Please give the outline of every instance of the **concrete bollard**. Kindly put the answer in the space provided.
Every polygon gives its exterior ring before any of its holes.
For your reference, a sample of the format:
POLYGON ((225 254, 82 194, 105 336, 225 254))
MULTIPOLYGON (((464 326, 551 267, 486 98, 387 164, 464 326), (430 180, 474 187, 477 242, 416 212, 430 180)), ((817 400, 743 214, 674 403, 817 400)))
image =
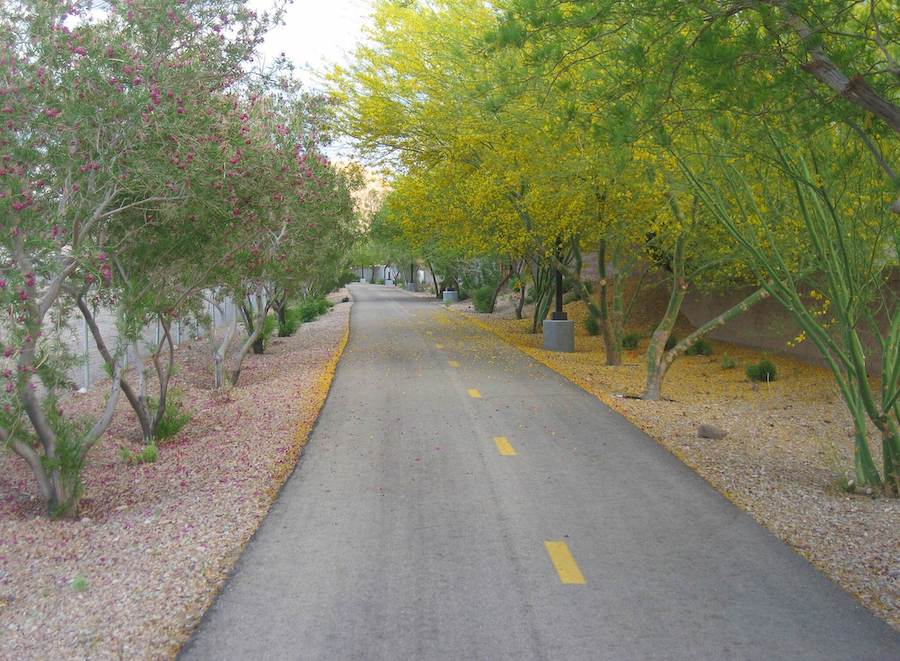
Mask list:
POLYGON ((443 293, 443 303, 448 304, 454 303, 458 302, 458 292, 454 290, 445 290, 443 293))
POLYGON ((570 320, 556 320, 548 319, 543 321, 543 343, 544 349, 553 351, 564 352, 574 352, 574 321, 570 320))

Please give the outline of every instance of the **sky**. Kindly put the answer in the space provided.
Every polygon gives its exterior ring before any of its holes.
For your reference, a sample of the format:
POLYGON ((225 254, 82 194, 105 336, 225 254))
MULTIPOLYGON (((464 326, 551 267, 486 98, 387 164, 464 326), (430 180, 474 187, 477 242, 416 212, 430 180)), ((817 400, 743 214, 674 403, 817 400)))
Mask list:
MULTIPOLYGON (((264 56, 269 62, 283 52, 293 61, 299 78, 312 87, 321 87, 318 76, 333 64, 346 64, 356 44, 361 38, 361 31, 372 10, 372 0, 294 0, 293 4, 288 6, 285 20, 286 24, 275 29, 268 34, 262 49, 264 56)), ((259 9, 271 7, 271 0, 252 0, 251 4, 259 9)))

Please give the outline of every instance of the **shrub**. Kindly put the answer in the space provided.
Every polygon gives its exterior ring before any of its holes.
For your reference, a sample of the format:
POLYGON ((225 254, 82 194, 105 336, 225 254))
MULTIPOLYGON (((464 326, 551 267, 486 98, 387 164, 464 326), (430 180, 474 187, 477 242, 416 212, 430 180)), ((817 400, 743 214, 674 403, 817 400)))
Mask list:
POLYGON ((746 369, 746 374, 750 380, 760 382, 764 381, 769 382, 776 380, 777 376, 777 370, 775 365, 771 362, 763 359, 760 363, 749 365, 746 369))
POLYGON ((278 321, 276 317, 272 315, 267 315, 264 320, 262 331, 259 338, 263 343, 265 345, 278 327, 278 321))
POLYGON ((294 334, 297 330, 302 322, 297 307, 287 307, 284 315, 285 319, 283 323, 279 320, 278 333, 279 337, 288 337, 294 334))
POLYGON ((84 576, 78 575, 71 581, 71 585, 72 589, 76 592, 85 592, 88 588, 88 581, 84 576))
MULTIPOLYGON (((180 432, 183 427, 189 422, 192 416, 190 412, 185 410, 180 400, 180 396, 174 391, 168 395, 164 414, 156 430, 155 438, 160 441, 164 441, 173 437, 180 432)), ((152 406, 151 410, 155 410, 155 406, 152 406)))
POLYGON ((727 354, 723 354, 720 363, 722 369, 732 369, 737 366, 737 362, 731 357, 727 354))
POLYGON ((703 338, 699 339, 687 349, 685 353, 692 356, 697 355, 707 356, 712 355, 713 351, 712 345, 703 338))
POLYGON ((347 271, 341 275, 338 279, 337 283, 340 288, 350 283, 357 282, 360 277, 351 271, 347 271))
POLYGON ((583 324, 586 330, 589 335, 594 336, 598 335, 600 331, 600 327, 599 323, 597 319, 594 315, 590 315, 584 319, 583 324))
POLYGON ((126 447, 121 447, 121 457, 125 463, 131 465, 149 463, 154 463, 158 458, 158 448, 154 442, 144 446, 141 451, 135 452, 126 447))
POLYGON ((575 291, 569 291, 563 294, 563 303, 568 304, 574 301, 579 299, 578 293, 575 291))
POLYGON ((642 336, 638 333, 633 332, 625 335, 622 339, 622 344, 623 348, 631 350, 636 349, 642 336))
POLYGON ((678 338, 672 333, 667 340, 664 347, 666 351, 673 349, 678 343, 678 338))
POLYGON ((384 279, 379 278, 374 281, 374 284, 379 285, 384 285, 384 279))
POLYGON ((331 302, 324 298, 315 298, 303 301, 297 306, 296 310, 300 321, 304 323, 313 321, 319 316, 327 312, 333 305, 331 302))
POLYGON ((473 299, 474 307, 477 312, 486 313, 491 312, 491 303, 493 295, 493 288, 489 285, 485 285, 474 290, 473 299))

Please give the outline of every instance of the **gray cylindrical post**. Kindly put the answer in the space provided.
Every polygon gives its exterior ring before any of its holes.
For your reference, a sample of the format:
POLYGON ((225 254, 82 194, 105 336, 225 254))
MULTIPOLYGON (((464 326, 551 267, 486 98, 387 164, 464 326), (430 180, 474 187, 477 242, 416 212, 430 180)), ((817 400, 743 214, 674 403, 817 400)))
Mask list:
POLYGON ((83 345, 84 351, 84 366, 83 375, 84 381, 83 386, 86 391, 90 387, 90 362, 89 351, 90 347, 89 342, 89 329, 87 319, 83 316, 83 329, 84 341, 83 345))

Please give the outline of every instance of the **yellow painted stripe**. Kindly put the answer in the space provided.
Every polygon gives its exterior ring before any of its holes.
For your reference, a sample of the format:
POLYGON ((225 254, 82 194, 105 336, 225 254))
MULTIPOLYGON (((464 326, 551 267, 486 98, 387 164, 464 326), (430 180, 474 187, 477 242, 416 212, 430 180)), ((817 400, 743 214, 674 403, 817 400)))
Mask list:
POLYGON ((448 360, 448 365, 453 368, 458 368, 460 365, 458 361, 452 360, 448 360))
POLYGON ((516 456, 516 451, 505 436, 498 436, 493 438, 498 451, 503 456, 516 456))
POLYGON ((481 398, 481 396, 480 392, 476 389, 468 389, 468 393, 471 398, 481 398))
POLYGON ((438 343, 434 346, 438 349, 443 349, 445 345, 438 343))
POLYGON ((545 541, 545 547, 556 570, 559 576, 560 581, 564 584, 586 584, 585 579, 571 553, 565 541, 545 541))

